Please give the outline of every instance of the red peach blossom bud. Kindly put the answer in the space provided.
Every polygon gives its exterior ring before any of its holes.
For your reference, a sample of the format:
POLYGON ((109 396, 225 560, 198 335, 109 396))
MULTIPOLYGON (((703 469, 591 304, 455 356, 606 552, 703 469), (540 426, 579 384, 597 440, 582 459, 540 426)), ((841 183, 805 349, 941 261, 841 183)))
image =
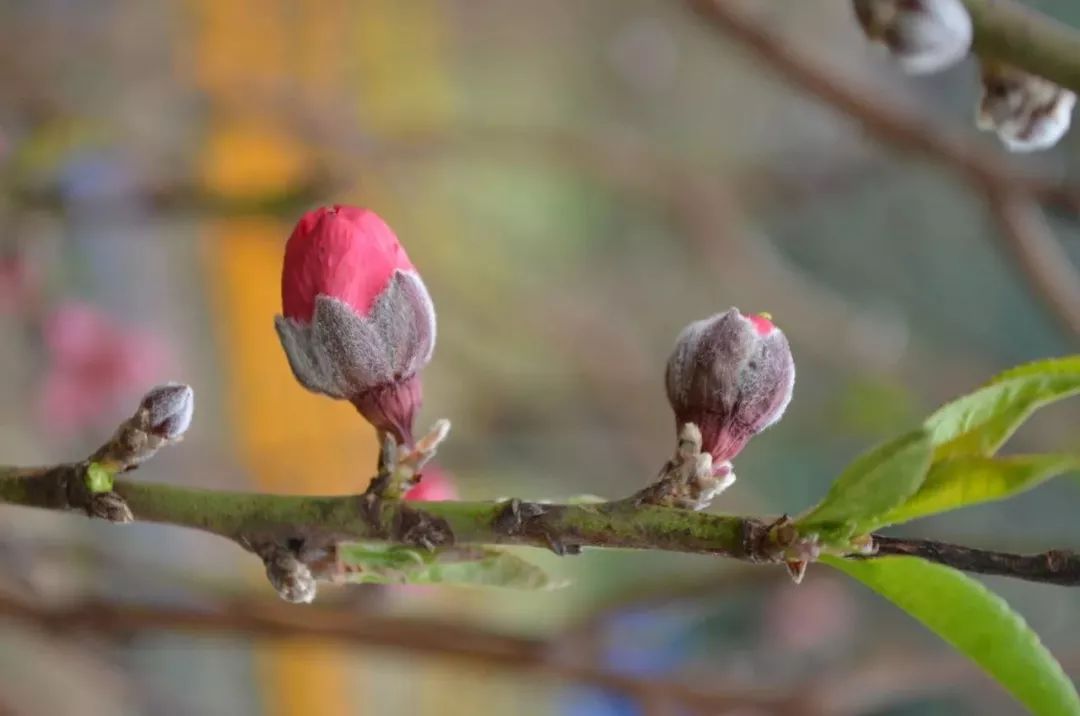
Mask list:
POLYGON ((282 278, 283 315, 275 318, 276 329, 296 379, 307 389, 338 399, 348 400, 379 430, 391 433, 399 443, 411 444, 413 420, 422 398, 418 372, 430 361, 436 333, 434 309, 429 294, 392 230, 372 211, 353 207, 336 206, 312 211, 302 217, 287 242, 282 278))
POLYGON ((420 482, 410 489, 404 494, 403 499, 411 501, 441 501, 458 499, 458 493, 454 482, 449 474, 437 466, 430 464, 423 471, 420 482))
POLYGON ((701 431, 703 450, 711 453, 716 463, 730 460, 741 451, 750 438, 779 419, 791 398, 795 374, 794 365, 787 339, 766 314, 746 316, 734 308, 713 317, 690 324, 679 337, 667 365, 666 380, 667 395, 675 413, 677 430, 687 423, 695 423, 701 431))
POLYGON ((152 388, 142 399, 141 408, 148 410, 149 433, 168 440, 178 440, 190 426, 193 414, 194 394, 190 386, 178 383, 169 383, 152 388))
POLYGON ((961 0, 852 0, 856 17, 869 39, 885 45, 904 71, 913 74, 924 74, 940 71, 958 62, 968 54, 972 42, 973 30, 971 17, 961 0))

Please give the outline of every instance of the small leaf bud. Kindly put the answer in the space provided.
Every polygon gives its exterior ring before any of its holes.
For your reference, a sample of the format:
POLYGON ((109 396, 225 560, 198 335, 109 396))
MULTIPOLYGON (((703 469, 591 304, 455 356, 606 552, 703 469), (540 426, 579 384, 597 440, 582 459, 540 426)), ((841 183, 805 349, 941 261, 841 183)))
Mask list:
POLYGON ((961 61, 969 52, 973 36, 973 28, 970 15, 960 0, 853 0, 855 15, 868 38, 885 46, 905 71, 911 74, 928 74, 943 70, 961 61))
POLYGON ((156 387, 147 392, 142 399, 141 406, 148 414, 148 432, 155 436, 169 440, 176 440, 183 436, 191 425, 194 405, 194 391, 189 385, 178 383, 168 383, 156 387))
POLYGON ((977 109, 976 125, 979 129, 996 132, 1002 143, 1012 152, 1032 152, 1053 147, 1067 132, 1071 123, 1071 115, 1076 102, 1076 94, 1049 81, 1010 66, 993 63, 984 63, 981 71, 982 93, 977 109))

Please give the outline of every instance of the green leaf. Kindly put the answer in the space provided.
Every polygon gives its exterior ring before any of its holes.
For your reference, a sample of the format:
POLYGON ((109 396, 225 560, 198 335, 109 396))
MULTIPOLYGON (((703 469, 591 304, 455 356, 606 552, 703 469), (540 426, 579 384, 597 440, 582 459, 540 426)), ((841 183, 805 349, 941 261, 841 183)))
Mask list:
POLYGON ((927 562, 918 558, 897 556, 862 561, 823 557, 822 561, 858 580, 907 612, 947 642, 981 666, 1033 714, 1051 716, 1080 715, 1080 701, 1075 688, 1056 660, 1022 618, 1005 601, 978 582, 951 568, 927 562))
POLYGON ((857 458, 834 482, 826 497, 808 513, 796 521, 802 533, 817 531, 825 542, 871 531, 879 522, 880 516, 902 504, 919 488, 929 467, 932 449, 927 431, 919 430, 890 441, 857 458))
POLYGON ((925 424, 936 450, 934 458, 959 455, 992 455, 1035 410, 1048 404, 1080 393, 1080 355, 1035 362, 1012 369, 996 377, 987 386, 945 405, 928 418, 925 424))
POLYGON ((350 543, 341 546, 339 550, 340 559, 348 566, 384 574, 404 572, 425 566, 434 558, 434 554, 423 549, 377 543, 350 543))
POLYGON ((95 494, 111 492, 114 484, 114 474, 104 466, 99 463, 91 462, 87 467, 85 478, 85 483, 90 492, 95 494))
POLYGON ((882 518, 879 526, 899 523, 971 505, 1004 499, 1034 487, 1051 478, 1070 471, 1080 471, 1080 456, 1064 454, 1020 455, 997 458, 993 457, 965 456, 946 458, 934 464, 919 489, 908 501, 892 510, 882 518))
POLYGON ((397 584, 448 584, 495 587, 532 590, 558 587, 541 568, 513 554, 495 549, 475 547, 455 547, 432 551, 393 545, 374 543, 359 543, 340 546, 339 555, 348 572, 349 581, 364 583, 397 584))

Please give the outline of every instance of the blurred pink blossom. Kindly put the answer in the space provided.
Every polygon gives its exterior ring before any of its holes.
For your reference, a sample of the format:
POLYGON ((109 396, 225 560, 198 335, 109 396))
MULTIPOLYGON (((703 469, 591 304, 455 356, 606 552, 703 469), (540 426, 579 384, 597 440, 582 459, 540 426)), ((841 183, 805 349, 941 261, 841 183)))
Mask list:
POLYGON ((13 314, 26 306, 36 292, 38 282, 36 274, 22 255, 15 253, 4 255, 0 255, 0 315, 13 314))
POLYGON ((423 469, 421 482, 405 493, 404 499, 414 501, 441 501, 458 499, 458 493, 453 480, 449 473, 436 465, 430 464, 423 469))
POLYGON ((52 435, 66 435, 110 421, 130 403, 133 410, 137 397, 157 379, 167 366, 168 354, 163 344, 154 336, 119 325, 113 318, 94 306, 78 302, 69 302, 58 307, 45 319, 44 340, 48 364, 38 397, 38 416, 44 428, 52 435))

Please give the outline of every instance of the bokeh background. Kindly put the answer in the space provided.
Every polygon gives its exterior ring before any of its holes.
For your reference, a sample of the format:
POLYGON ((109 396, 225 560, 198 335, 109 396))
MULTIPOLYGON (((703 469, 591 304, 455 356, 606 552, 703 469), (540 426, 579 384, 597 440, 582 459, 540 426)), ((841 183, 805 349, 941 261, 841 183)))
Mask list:
MULTIPOLYGON (((935 406, 1019 361, 1067 353, 1077 345, 1022 279, 978 196, 939 168, 879 146, 853 123, 783 83, 677 1, 631 0, 470 2, 423 0, 192 0, 166 3, 0 0, 0 448, 6 464, 35 464, 80 457, 102 441, 148 386, 167 378, 190 382, 197 392, 196 422, 182 446, 162 454, 137 477, 197 486, 302 493, 344 493, 364 488, 376 456, 374 433, 349 407, 307 393, 294 382, 273 331, 283 242, 302 211, 335 201, 372 207, 395 228, 433 293, 441 325, 421 422, 448 416, 455 426, 440 463, 463 498, 622 496, 644 485, 671 452, 674 426, 661 389, 664 360, 683 324, 730 306, 771 313, 790 338, 799 370, 795 398, 783 422, 758 437, 737 460, 738 481, 715 509, 752 514, 798 512, 820 496, 845 462, 876 441, 910 427, 935 406)), ((796 588, 781 570, 668 554, 590 552, 567 559, 529 552, 570 587, 542 593, 365 586, 322 589, 319 603, 358 617, 414 618, 533 641, 557 667, 470 656, 471 638, 449 639, 446 649, 150 630, 103 637, 0 621, 0 711, 6 714, 551 714, 611 716, 696 713, 1019 714, 1000 689, 901 612, 821 566, 796 588), (690 711, 664 685, 717 695, 690 711), (634 689, 596 674, 614 674, 654 685, 634 689)), ((279 609, 255 559, 230 544, 190 531, 143 525, 120 529, 75 518, 5 507, 0 513, 0 587, 57 604, 92 599, 142 606, 207 607, 240 598, 279 609)), ((908 79, 863 40, 842 0, 746 3, 764 22, 847 77, 971 136, 977 71, 971 62, 929 79, 908 79)), ((908 525, 903 532, 1015 551, 1077 544, 1078 486, 1064 479, 1014 500, 908 525)), ((1080 674, 1080 598, 1070 589, 988 579, 1025 616, 1073 675, 1080 674)), ((1077 405, 1048 410, 1012 443, 1018 451, 1080 447, 1077 405)), ((1075 176, 1080 140, 1073 134, 1052 152, 1013 160, 1022 168, 1054 179, 1075 176)), ((1061 244, 1080 262, 1076 217, 1052 216, 1061 244)), ((1080 25, 1080 8, 1060 0, 1038 7, 1080 25)))

